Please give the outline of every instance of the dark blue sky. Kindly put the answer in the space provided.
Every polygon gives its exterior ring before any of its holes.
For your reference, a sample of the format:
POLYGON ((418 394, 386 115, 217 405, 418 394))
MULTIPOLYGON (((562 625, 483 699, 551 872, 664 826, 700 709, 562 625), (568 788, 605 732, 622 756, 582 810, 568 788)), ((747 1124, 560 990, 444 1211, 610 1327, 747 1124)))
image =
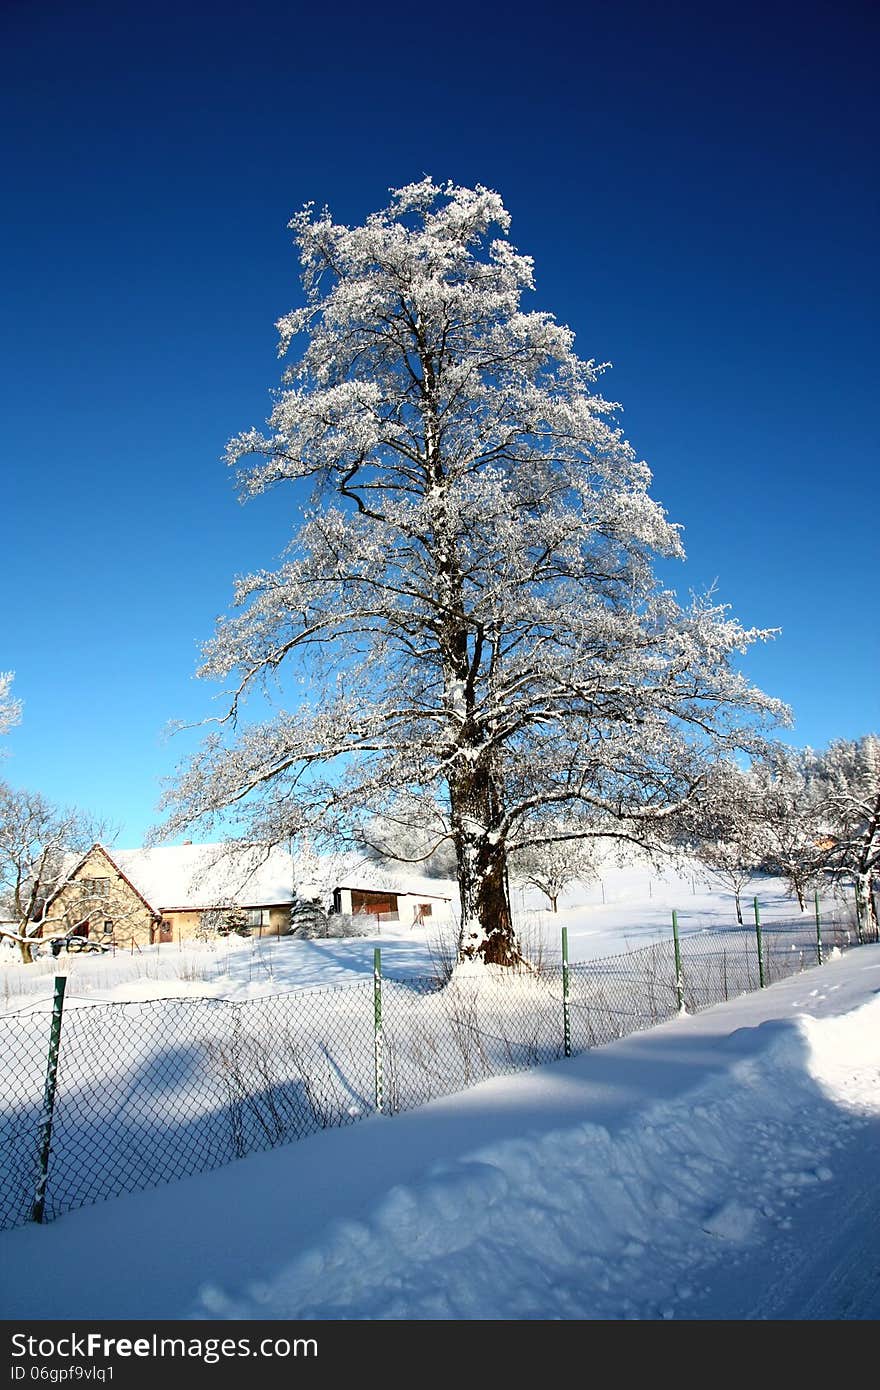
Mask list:
POLYGON ((357 222, 386 201, 386 188, 430 175, 498 188, 513 216, 512 241, 536 258, 537 290, 530 306, 549 309, 575 329, 581 355, 614 362, 602 391, 623 404, 622 426, 655 472, 654 494, 683 527, 689 560, 669 577, 681 594, 718 580, 718 594, 745 623, 782 627, 782 637, 747 658, 748 672, 795 708, 790 742, 818 744, 880 727, 876 625, 877 16, 861 5, 547 4, 525 12, 499 6, 338 5, 45 4, 2 0, 0 23, 3 184, 3 612, 0 669, 15 668, 26 720, 11 737, 3 776, 121 821, 124 843, 137 843, 153 819, 159 781, 185 749, 161 738, 166 721, 208 713, 211 690, 192 680, 198 647, 227 603, 233 574, 273 562, 295 524, 291 494, 239 507, 220 456, 229 435, 264 420, 279 374, 273 320, 301 300, 287 219, 306 200, 329 203, 338 218, 357 222))

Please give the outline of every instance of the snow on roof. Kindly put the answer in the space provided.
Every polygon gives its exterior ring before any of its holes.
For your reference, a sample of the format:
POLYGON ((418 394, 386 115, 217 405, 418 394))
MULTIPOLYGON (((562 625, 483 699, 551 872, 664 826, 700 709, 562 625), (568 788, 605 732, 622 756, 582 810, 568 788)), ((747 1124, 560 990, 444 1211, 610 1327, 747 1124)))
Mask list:
POLYGON ((402 897, 432 898, 441 901, 450 901, 451 894, 442 894, 435 891, 429 891, 419 886, 425 880, 418 880, 418 882, 410 881, 404 886, 398 884, 394 887, 367 885, 349 882, 341 883, 337 887, 342 890, 379 895, 402 897))
POLYGON ((391 893, 398 895, 429 897, 448 899, 457 894, 457 885, 450 880, 430 877, 418 873, 418 865, 411 866, 402 861, 386 860, 378 861, 372 860, 359 853, 351 852, 335 856, 333 860, 333 886, 350 890, 391 893))
POLYGON ((295 886, 304 898, 327 896, 337 884, 350 888, 436 898, 452 897, 453 884, 399 871, 397 864, 372 862, 357 854, 317 856, 298 863, 284 848, 218 843, 107 851, 116 864, 155 911, 228 906, 255 907, 290 903, 296 895, 295 886))
POLYGON ((292 856, 281 847, 241 846, 222 844, 198 844, 127 850, 110 850, 113 860, 150 904, 157 910, 218 907, 233 904, 253 907, 287 903, 293 900, 294 871, 292 856))

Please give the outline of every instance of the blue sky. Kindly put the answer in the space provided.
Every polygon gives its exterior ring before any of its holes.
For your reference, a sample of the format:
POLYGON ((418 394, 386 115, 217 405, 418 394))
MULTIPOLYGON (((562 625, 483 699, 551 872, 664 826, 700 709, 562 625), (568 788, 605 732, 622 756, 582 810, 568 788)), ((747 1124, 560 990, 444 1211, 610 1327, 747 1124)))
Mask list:
POLYGON ((304 201, 328 202, 340 220, 362 221, 393 187, 424 175, 498 188, 513 216, 512 241, 536 259, 536 308, 550 309, 575 330, 581 355, 614 362, 602 390, 625 406, 620 423, 655 472, 654 494, 683 529, 689 560, 672 578, 680 594, 712 584, 744 623, 782 627, 781 637, 747 657, 748 674, 795 709, 789 742, 816 745, 878 729, 876 430, 876 21, 861 4, 704 6, 547 3, 530 12, 465 6, 248 4, 7 3, 0 18, 3 153, 2 466, 4 593, 0 670, 13 668, 26 711, 1 772, 9 780, 110 816, 134 845, 154 821, 160 782, 187 746, 162 735, 168 721, 211 713, 211 690, 193 677, 199 647, 228 603, 233 575, 274 561, 296 523, 292 497, 277 493, 241 508, 220 455, 230 434, 264 421, 279 373, 273 321, 301 300, 287 220, 304 201))

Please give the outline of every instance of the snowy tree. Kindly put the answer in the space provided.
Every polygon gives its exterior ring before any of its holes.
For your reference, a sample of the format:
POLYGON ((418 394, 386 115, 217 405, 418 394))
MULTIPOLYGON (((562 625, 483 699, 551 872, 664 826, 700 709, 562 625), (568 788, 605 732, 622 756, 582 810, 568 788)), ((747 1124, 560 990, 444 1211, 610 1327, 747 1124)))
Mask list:
POLYGON ((218 937, 227 937, 233 934, 248 938, 251 934, 246 911, 234 904, 223 905, 200 910, 196 936, 198 940, 211 941, 218 937))
POLYGON ((310 939, 328 937, 328 915, 319 901, 297 898, 291 906, 289 935, 310 939))
POLYGON ((822 841, 824 820, 816 782, 816 757, 810 750, 785 750, 780 747, 771 760, 756 761, 751 770, 751 780, 754 788, 757 844, 765 870, 785 879, 789 893, 796 897, 801 911, 805 911, 807 893, 816 887, 823 877, 819 847, 822 841))
POLYGON ((623 831, 643 836, 696 792, 713 757, 758 743, 761 725, 785 716, 783 707, 754 688, 732 666, 733 655, 769 632, 746 630, 709 596, 682 607, 654 578, 655 559, 683 556, 678 530, 649 495, 650 472, 614 424, 614 407, 597 393, 598 366, 575 355, 572 331, 521 303, 533 286, 533 263, 507 241, 509 218, 498 195, 484 188, 440 187, 428 178, 393 192, 390 205, 352 228, 307 205, 291 222, 302 265, 306 303, 280 319, 280 353, 293 353, 265 434, 249 429, 228 446, 246 498, 291 484, 294 505, 311 482, 311 498, 283 562, 237 581, 234 614, 220 620, 200 674, 228 683, 228 705, 202 750, 183 767, 166 803, 174 808, 164 833, 237 813, 241 834, 276 841, 307 831, 334 841, 386 811, 403 792, 441 805, 455 857, 461 908, 460 955, 506 965, 517 959, 507 891, 507 858, 522 823, 540 808, 563 814, 582 806, 612 817, 623 831), (266 694, 272 705, 262 718, 243 705, 252 692, 266 694))
POLYGON ((11 689, 14 673, 10 672, 0 672, 0 735, 6 734, 13 726, 19 722, 21 715, 21 703, 11 695, 11 689))
MULTIPOLYGON (((69 928, 77 923, 57 922, 46 914, 47 904, 81 855, 106 834, 106 826, 79 810, 60 810, 40 794, 12 788, 0 781, 0 896, 3 917, 12 925, 0 925, 0 935, 17 942, 24 963, 33 961, 33 939, 48 925, 69 928)), ((89 915, 89 903, 82 899, 83 919, 89 915)))
POLYGON ((568 885, 578 880, 585 880, 596 877, 594 842, 579 835, 575 824, 557 818, 529 828, 531 841, 520 848, 512 848, 510 854, 511 873, 517 879, 538 888, 547 898, 554 913, 558 911, 558 898, 568 885))
POLYGON ((733 893, 737 922, 743 925, 742 898, 748 886, 763 865, 765 840, 761 819, 761 802, 756 783, 751 774, 732 762, 722 760, 708 772, 698 793, 680 813, 670 819, 666 828, 671 846, 684 854, 687 859, 697 859, 708 872, 708 881, 722 885, 733 893))
POLYGON ((819 863, 822 871, 833 879, 853 882, 854 886, 860 938, 878 940, 878 920, 874 889, 880 869, 880 737, 869 735, 853 741, 837 740, 819 758, 817 779, 820 790, 820 807, 826 834, 819 848, 819 863))
POLYGON ((360 844, 373 862, 394 861, 429 877, 442 878, 455 878, 457 871, 454 846, 449 831, 448 820, 441 808, 416 796, 402 795, 359 831, 360 844))

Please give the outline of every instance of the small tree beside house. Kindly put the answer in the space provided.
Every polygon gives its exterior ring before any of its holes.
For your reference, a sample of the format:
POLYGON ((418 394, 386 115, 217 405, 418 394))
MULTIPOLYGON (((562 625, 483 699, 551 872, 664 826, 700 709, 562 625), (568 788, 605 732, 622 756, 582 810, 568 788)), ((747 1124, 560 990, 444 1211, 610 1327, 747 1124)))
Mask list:
POLYGON ((12 925, 0 927, 0 934, 17 943, 24 963, 32 962, 34 941, 45 932, 61 932, 75 928, 91 910, 90 904, 81 901, 78 909, 68 912, 65 907, 53 905, 73 863, 105 828, 86 813, 76 810, 60 810, 40 794, 16 789, 0 781, 0 894, 3 904, 3 915, 12 925))
POLYGON ((332 934, 328 915, 321 903, 313 899, 298 898, 294 903, 291 910, 290 934, 295 937, 310 939, 326 938, 332 934))
POLYGON ((196 935, 198 939, 208 941, 233 935, 248 937, 251 933, 247 913, 243 909, 230 906, 203 909, 199 913, 198 928, 196 935))

